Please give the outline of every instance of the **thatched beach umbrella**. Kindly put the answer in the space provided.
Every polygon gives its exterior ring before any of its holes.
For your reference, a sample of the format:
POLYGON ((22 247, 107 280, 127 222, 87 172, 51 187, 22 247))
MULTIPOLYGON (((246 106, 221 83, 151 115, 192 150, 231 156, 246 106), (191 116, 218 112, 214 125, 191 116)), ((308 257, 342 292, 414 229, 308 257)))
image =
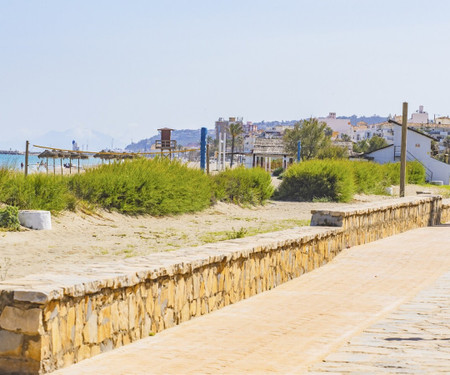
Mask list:
POLYGON ((44 151, 38 155, 38 158, 45 158, 46 160, 46 165, 47 175, 48 173, 48 159, 51 158, 53 159, 54 174, 55 172, 55 158, 58 157, 57 153, 54 152, 49 150, 46 150, 44 151))
POLYGON ((71 154, 70 152, 62 151, 58 151, 58 157, 60 158, 61 162, 61 173, 63 176, 63 159, 70 159, 71 154))
POLYGON ((88 159, 88 156, 79 152, 72 152, 71 155, 71 159, 75 159, 78 160, 78 174, 80 171, 80 160, 83 159, 83 160, 88 159))
POLYGON ((101 150, 101 151, 94 155, 94 158, 100 158, 102 161, 102 165, 104 161, 105 160, 109 160, 109 163, 111 159, 114 158, 114 155, 105 150, 101 150))

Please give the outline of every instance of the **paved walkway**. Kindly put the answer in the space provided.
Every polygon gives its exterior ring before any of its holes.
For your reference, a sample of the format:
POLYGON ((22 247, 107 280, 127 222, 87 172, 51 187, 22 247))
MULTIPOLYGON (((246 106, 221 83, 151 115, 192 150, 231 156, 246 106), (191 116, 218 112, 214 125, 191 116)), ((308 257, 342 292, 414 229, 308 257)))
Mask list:
POLYGON ((103 354, 57 372, 52 375, 108 374, 113 375, 170 374, 295 374, 309 372, 323 374, 418 373, 433 374, 450 370, 450 308, 448 300, 450 284, 450 225, 418 229, 365 245, 345 250, 329 264, 269 291, 167 330, 156 335, 108 353, 103 354))

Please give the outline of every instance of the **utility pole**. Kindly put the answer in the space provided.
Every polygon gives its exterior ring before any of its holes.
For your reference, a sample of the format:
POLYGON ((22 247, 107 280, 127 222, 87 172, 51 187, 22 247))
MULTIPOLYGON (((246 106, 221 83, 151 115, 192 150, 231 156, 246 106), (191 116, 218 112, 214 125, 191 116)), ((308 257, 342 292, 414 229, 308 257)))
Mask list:
POLYGON ((400 177, 400 197, 405 197, 406 175, 406 165, 407 143, 407 126, 408 106, 408 102, 403 102, 402 123, 401 146, 401 154, 400 177))
POLYGON ((26 178, 28 174, 29 154, 29 142, 27 139, 26 143, 25 154, 25 165, 24 172, 26 178))

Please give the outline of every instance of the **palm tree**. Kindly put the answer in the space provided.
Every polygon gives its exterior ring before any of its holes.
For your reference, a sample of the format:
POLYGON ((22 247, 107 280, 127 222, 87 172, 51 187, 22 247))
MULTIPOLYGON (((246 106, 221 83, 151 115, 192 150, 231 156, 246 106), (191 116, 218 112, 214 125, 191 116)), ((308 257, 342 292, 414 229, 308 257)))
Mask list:
POLYGON ((231 137, 231 160, 230 167, 234 166, 233 165, 234 157, 234 153, 236 138, 243 133, 242 123, 232 123, 230 124, 229 125, 229 133, 231 137))

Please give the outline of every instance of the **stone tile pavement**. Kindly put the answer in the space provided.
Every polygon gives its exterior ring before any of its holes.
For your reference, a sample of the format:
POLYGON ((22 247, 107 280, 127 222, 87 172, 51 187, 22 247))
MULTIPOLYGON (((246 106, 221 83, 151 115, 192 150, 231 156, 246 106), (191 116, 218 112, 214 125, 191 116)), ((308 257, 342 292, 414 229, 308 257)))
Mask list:
POLYGON ((429 287, 423 290, 412 300, 404 304, 385 318, 373 325, 362 333, 352 338, 349 343, 327 357, 320 363, 316 364, 311 368, 310 375, 343 374, 446 374, 450 374, 450 272, 447 272, 429 287))
POLYGON ((449 354, 449 307, 448 300, 450 284, 450 227, 445 225, 414 230, 368 244, 345 250, 329 264, 269 291, 167 330, 153 336, 53 373, 53 375, 94 374, 128 375, 147 374, 294 374, 309 372, 322 374, 419 373, 429 374, 445 373, 449 354))

